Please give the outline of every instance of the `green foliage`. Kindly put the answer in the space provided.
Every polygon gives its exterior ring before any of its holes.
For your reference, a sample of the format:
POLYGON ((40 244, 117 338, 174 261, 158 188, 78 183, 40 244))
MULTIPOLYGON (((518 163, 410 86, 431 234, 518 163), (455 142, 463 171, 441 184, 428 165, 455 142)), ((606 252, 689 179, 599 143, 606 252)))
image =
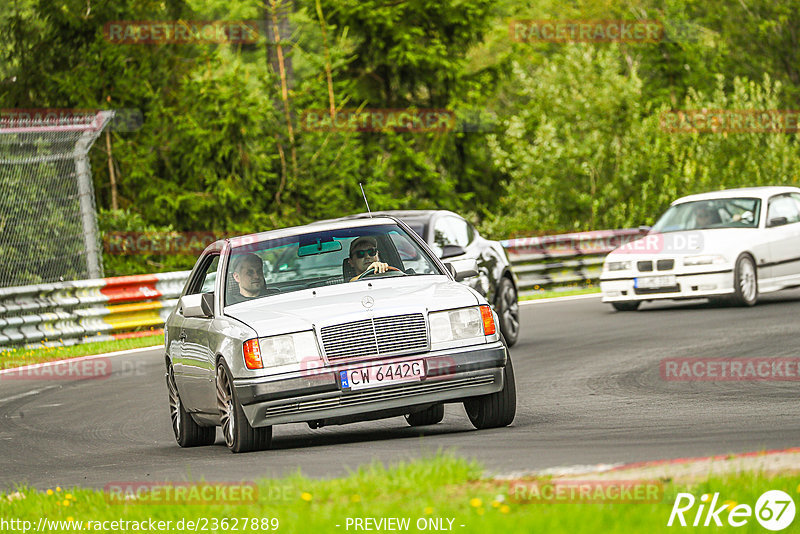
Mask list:
POLYGON ((143 234, 157 236, 164 236, 176 231, 171 225, 161 226, 147 223, 138 212, 127 210, 110 210, 100 209, 98 213, 98 224, 100 232, 105 238, 103 246, 103 253, 104 273, 106 277, 166 272, 191 269, 196 259, 194 255, 177 254, 165 255, 145 254, 138 250, 132 250, 133 254, 124 255, 113 253, 122 247, 115 247, 114 233, 118 232, 130 235, 143 234))
MULTIPOLYGON (((516 64, 514 74, 518 90, 515 101, 524 103, 505 121, 503 134, 489 138, 496 165, 509 175, 508 189, 496 214, 488 216, 483 228, 496 237, 527 234, 628 227, 651 223, 674 199, 691 193, 753 185, 797 185, 800 181, 797 135, 778 133, 676 133, 662 126, 661 115, 670 109, 666 104, 656 107, 643 94, 643 84, 636 63, 623 68, 622 51, 615 46, 600 48, 572 44, 546 60, 531 73, 516 64)), ((724 76, 717 76, 715 89, 707 93, 690 89, 679 110, 767 110, 780 108, 781 84, 767 77, 760 83, 735 77, 728 92, 724 76)))

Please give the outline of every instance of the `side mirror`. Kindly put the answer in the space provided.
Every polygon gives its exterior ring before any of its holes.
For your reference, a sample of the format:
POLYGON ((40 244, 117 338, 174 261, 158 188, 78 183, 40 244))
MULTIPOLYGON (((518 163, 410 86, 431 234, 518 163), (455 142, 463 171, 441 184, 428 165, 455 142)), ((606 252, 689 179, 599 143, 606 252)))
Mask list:
POLYGON ((649 233, 652 228, 651 226, 644 225, 640 225, 638 228, 639 232, 645 234, 649 233))
POLYGON ((180 299, 179 308, 184 317, 197 318, 208 318, 213 317, 213 304, 214 292, 208 292, 208 293, 185 295, 180 299))
POLYGON ((464 248, 460 246, 456 245, 444 245, 441 255, 440 254, 440 259, 444 259, 459 256, 465 254, 466 252, 464 248))
POLYGON ((455 280, 455 281, 460 282, 467 278, 473 277, 478 275, 478 271, 477 262, 474 260, 464 260, 457 263, 458 264, 449 263, 445 263, 445 265, 455 280))
POLYGON ((770 218, 768 225, 769 227, 773 227, 785 225, 789 222, 788 221, 787 217, 776 217, 771 219, 770 218))

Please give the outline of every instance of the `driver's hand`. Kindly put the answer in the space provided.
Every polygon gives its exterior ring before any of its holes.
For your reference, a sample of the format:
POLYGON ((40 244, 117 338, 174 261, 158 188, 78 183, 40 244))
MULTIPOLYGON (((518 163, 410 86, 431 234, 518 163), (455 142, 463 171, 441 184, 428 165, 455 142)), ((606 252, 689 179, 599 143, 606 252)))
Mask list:
POLYGON ((367 271, 372 270, 375 274, 387 272, 389 266, 387 263, 375 261, 367 269, 367 271))

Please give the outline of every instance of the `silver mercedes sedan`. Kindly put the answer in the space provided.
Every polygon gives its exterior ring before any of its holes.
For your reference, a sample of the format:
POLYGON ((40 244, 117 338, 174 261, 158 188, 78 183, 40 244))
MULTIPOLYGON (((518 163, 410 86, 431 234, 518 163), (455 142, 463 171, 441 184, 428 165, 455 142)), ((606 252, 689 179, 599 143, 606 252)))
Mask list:
POLYGON ((476 274, 476 265, 443 263, 403 221, 383 215, 372 219, 327 221, 217 241, 204 250, 193 269, 176 308, 165 323, 166 378, 173 432, 180 447, 214 444, 218 425, 231 452, 269 449, 274 424, 306 422, 311 428, 401 416, 413 427, 441 422, 445 403, 463 402, 471 423, 478 429, 508 426, 516 413, 516 391, 511 360, 494 311, 482 295, 457 281, 476 274))

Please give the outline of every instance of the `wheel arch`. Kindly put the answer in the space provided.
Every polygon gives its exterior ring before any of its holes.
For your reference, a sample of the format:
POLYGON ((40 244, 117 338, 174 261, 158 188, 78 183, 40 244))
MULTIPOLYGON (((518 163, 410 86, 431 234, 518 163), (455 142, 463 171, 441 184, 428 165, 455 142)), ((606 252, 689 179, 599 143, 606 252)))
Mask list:
POLYGON ((495 288, 493 288, 493 293, 491 303, 496 307, 498 302, 499 294, 497 290, 499 286, 503 279, 508 279, 511 283, 518 296, 519 294, 519 290, 516 278, 510 268, 511 267, 506 266, 503 270, 500 277, 498 278, 497 283, 495 288))

